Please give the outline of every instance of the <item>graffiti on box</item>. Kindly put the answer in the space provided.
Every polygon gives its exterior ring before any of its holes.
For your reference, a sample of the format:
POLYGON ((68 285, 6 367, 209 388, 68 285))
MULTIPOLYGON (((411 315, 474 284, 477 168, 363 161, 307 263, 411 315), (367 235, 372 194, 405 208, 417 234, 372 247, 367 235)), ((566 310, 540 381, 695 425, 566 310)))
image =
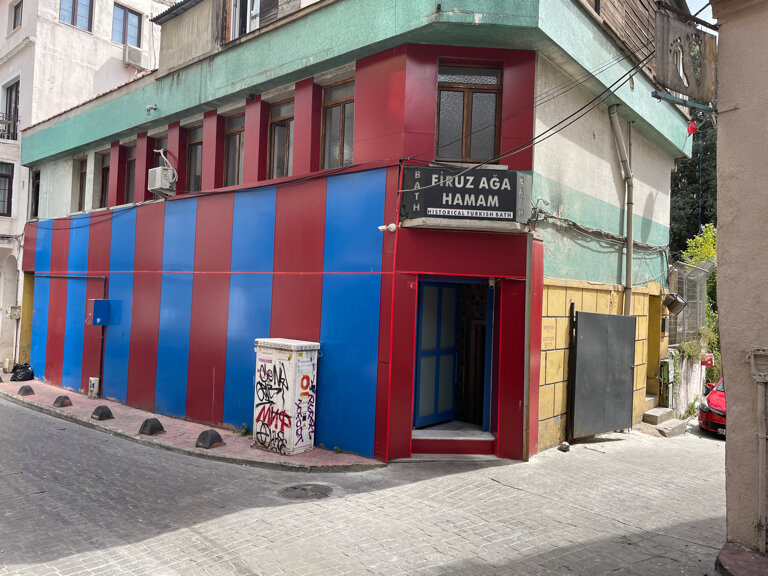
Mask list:
POLYGON ((255 381, 255 398, 254 441, 261 448, 283 454, 300 451, 313 443, 315 431, 315 409, 316 405, 315 364, 300 357, 293 364, 291 355, 271 354, 267 353, 258 357, 255 381), (292 392, 289 388, 289 381, 293 373, 296 377, 297 389, 292 392))

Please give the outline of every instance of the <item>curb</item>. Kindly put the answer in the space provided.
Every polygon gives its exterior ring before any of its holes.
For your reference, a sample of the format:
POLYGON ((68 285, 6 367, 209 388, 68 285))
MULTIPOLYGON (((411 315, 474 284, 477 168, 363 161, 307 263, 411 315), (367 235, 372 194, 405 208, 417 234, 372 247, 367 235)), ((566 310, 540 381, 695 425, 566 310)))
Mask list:
POLYGON ((174 453, 226 463, 268 469, 307 473, 337 473, 366 471, 386 467, 384 463, 341 465, 306 465, 287 462, 268 462, 223 455, 176 446, 118 430, 111 430, 87 420, 67 413, 62 410, 26 401, 14 394, 0 390, 0 397, 13 403, 47 415, 105 433, 149 447, 163 449, 174 453))

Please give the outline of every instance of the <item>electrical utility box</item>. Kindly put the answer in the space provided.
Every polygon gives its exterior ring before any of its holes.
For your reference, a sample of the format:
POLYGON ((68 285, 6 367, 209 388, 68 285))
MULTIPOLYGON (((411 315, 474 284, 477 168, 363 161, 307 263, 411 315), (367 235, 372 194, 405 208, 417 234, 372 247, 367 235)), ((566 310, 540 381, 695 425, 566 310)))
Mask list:
POLYGON ((86 305, 86 325, 99 326, 104 326, 109 324, 109 300, 99 299, 88 299, 86 305))
POLYGON ((290 455, 307 451, 314 447, 316 404, 316 384, 319 343, 286 339, 267 339, 255 339, 256 362, 253 431, 253 438, 257 447, 282 454, 290 455))

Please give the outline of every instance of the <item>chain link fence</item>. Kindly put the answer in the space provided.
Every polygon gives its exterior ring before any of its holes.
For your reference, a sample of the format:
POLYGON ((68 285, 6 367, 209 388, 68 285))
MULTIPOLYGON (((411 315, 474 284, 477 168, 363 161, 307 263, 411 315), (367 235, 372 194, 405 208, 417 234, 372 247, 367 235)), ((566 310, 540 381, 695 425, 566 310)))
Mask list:
POLYGON ((670 266, 669 287, 670 292, 676 293, 687 301, 687 305, 677 316, 671 315, 670 320, 669 345, 674 346, 697 338, 701 329, 705 324, 707 293, 707 279, 715 267, 715 262, 707 261, 696 266, 680 262, 676 262, 670 266))

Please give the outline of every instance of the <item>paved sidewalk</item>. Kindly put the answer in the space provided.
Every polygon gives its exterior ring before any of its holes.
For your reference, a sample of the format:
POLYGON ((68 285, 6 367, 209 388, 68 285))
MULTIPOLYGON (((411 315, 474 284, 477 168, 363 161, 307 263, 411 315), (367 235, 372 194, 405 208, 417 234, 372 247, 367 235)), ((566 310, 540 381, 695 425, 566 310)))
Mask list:
POLYGON ((231 430, 216 428, 224 441, 223 445, 208 450, 194 447, 199 434, 211 426, 158 415, 103 398, 91 399, 85 395, 36 380, 25 382, 9 382, 10 375, 3 375, 3 380, 0 384, 0 396, 16 403, 50 415, 96 429, 143 444, 199 457, 240 464, 270 468, 282 468, 305 472, 314 471, 330 472, 341 471, 360 471, 384 466, 381 462, 349 453, 337 453, 317 447, 305 453, 288 456, 266 451, 252 446, 252 435, 242 436, 231 430), (157 416, 166 431, 155 436, 138 435, 143 420, 157 416), (109 406, 114 419, 99 421, 91 419, 92 411, 99 405, 109 406), (53 407, 54 400, 61 395, 66 395, 72 400, 72 406, 64 408, 53 407), (30 385, 36 394, 28 396, 18 396, 18 389, 25 384, 30 385))

